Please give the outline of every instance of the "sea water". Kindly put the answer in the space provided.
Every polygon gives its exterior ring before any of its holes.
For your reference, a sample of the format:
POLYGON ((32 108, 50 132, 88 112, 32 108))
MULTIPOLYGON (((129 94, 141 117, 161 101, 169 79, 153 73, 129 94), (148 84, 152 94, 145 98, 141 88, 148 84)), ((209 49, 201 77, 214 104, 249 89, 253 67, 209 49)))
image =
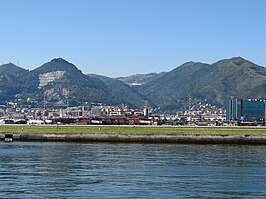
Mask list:
POLYGON ((0 142, 0 198, 266 198, 266 146, 236 145, 194 145, 172 144, 136 144, 114 143, 75 143, 53 142, 16 142, 10 143, 0 142))

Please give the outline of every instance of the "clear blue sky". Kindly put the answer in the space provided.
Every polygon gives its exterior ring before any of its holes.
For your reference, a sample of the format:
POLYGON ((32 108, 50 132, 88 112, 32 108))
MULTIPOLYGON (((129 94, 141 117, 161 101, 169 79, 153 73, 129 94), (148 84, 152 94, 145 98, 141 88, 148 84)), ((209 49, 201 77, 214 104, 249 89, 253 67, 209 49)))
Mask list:
POLYGON ((266 0, 261 0, 0 0, 0 64, 12 62, 24 68, 31 70, 56 57, 61 57, 74 64, 85 73, 94 73, 114 77, 122 76, 139 73, 169 71, 187 61, 196 61, 212 63, 224 58, 228 58, 236 56, 241 56, 260 65, 266 66, 266 0))

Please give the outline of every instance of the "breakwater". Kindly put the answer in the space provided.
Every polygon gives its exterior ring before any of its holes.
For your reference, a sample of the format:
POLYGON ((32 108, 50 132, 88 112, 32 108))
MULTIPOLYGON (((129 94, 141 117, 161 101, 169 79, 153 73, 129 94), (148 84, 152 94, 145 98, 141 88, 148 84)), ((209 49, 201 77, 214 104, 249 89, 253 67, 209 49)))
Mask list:
MULTIPOLYGON (((11 133, 12 135, 13 141, 51 141, 74 142, 123 142, 156 143, 185 143, 208 144, 261 144, 266 145, 266 135, 201 135, 194 134, 192 135, 173 135, 155 134, 149 134, 145 135, 141 134, 116 134, 94 133, 31 133, 24 132, 22 133, 11 133)), ((0 133, 0 140, 4 142, 7 133, 0 133)))

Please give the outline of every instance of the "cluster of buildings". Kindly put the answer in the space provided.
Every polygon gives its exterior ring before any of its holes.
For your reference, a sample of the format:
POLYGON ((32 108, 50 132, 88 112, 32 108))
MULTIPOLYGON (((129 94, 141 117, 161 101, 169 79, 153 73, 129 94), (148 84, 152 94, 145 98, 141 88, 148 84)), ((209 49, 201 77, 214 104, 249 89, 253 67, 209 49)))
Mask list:
POLYGON ((265 120, 266 116, 266 101, 264 100, 250 99, 238 99, 233 97, 227 101, 226 106, 226 120, 231 121, 237 121, 241 125, 249 125, 258 123, 259 124, 265 124, 266 122, 265 120))
POLYGON ((265 125, 266 107, 266 102, 262 100, 250 100, 231 98, 226 104, 226 109, 217 107, 207 103, 199 103, 195 106, 190 106, 188 110, 180 111, 173 115, 165 114, 155 114, 153 110, 148 108, 140 109, 131 109, 126 106, 117 107, 104 105, 99 103, 88 103, 82 106, 72 107, 68 107, 63 109, 35 108, 20 105, 16 103, 9 102, 4 105, 0 105, 0 123, 5 124, 41 124, 45 123, 52 124, 75 124, 98 125, 193 125, 197 126, 238 125, 265 125))

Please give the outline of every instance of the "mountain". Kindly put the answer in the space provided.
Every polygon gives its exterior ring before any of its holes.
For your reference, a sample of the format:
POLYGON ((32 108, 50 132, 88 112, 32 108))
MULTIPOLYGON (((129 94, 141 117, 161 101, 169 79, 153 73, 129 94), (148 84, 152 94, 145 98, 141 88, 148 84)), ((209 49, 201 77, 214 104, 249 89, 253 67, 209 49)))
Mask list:
POLYGON ((8 63, 10 64, 5 64, 1 66, 0 67, 0 102, 4 103, 6 101, 10 101, 14 100, 16 95, 18 95, 22 92, 23 88, 21 86, 23 83, 23 78, 28 75, 29 71, 24 69, 17 66, 12 63, 8 63))
POLYGON ((10 63, 9 64, 5 64, 0 66, 0 75, 10 75, 8 76, 16 77, 20 75, 23 75, 29 71, 27 70, 22 68, 15 65, 16 64, 10 63))
POLYGON ((161 73, 156 73, 140 74, 132 75, 124 77, 119 77, 115 79, 117 79, 131 86, 141 86, 149 82, 157 79, 163 75, 165 73, 163 72, 161 73))
POLYGON ((198 103, 204 101, 219 106, 223 106, 225 101, 232 96, 239 98, 251 98, 266 99, 266 68, 257 65, 241 57, 228 58, 212 64, 196 62, 188 62, 168 72, 158 73, 140 74, 126 77, 122 77, 115 79, 97 75, 85 75, 73 64, 61 58, 57 58, 50 61, 31 71, 19 67, 11 63, 0 66, 0 104, 4 104, 8 101, 13 101, 28 105, 39 107, 43 106, 44 98, 48 107, 62 107, 79 105, 85 102, 94 102, 105 103, 111 105, 119 105, 123 104, 135 108, 141 108, 146 105, 151 106, 165 112, 174 112, 181 109, 187 109, 189 100, 193 103, 198 103))
POLYGON ((102 81, 107 85, 108 89, 112 94, 112 98, 116 99, 119 103, 120 104, 124 104, 132 108, 141 108, 145 106, 143 105, 151 105, 148 99, 143 95, 142 95, 134 89, 120 80, 107 77, 94 74, 89 74, 88 76, 92 78, 98 79, 102 81))
POLYGON ((48 62, 33 70, 32 72, 36 74, 41 74, 56 71, 64 71, 70 74, 72 73, 76 74, 80 74, 82 73, 74 64, 70 63, 67 61, 61 58, 55 58, 48 62))
POLYGON ((220 98, 224 98, 228 99, 231 96, 235 96, 239 98, 266 98, 266 68, 255 64, 251 62, 240 57, 234 57, 236 58, 227 59, 219 61, 213 64, 215 68, 214 72, 215 73, 211 74, 213 79, 212 83, 216 91, 216 95, 220 98))
POLYGON ((142 108, 148 100, 132 88, 124 83, 118 80, 102 76, 94 75, 84 75, 76 66, 61 58, 56 58, 31 71, 26 70, 16 66, 13 64, 4 65, 0 67, 0 88, 2 88, 1 93, 0 104, 3 104, 7 101, 19 101, 25 104, 29 103, 25 101, 31 101, 33 106, 41 107, 43 106, 44 98, 46 103, 47 107, 62 107, 79 105, 85 102, 93 102, 104 103, 112 105, 119 105, 123 104, 135 108, 142 108))
POLYGON ((209 64, 197 62, 188 62, 163 75, 157 79, 149 82, 141 87, 139 91, 159 107, 163 110, 176 110, 187 107, 189 96, 193 99, 201 101, 206 99, 209 102, 219 106, 223 105, 225 100, 233 96, 241 98, 266 98, 266 69, 240 57, 233 57, 235 58, 221 60, 213 64, 209 64))
POLYGON ((44 97, 46 101, 51 102, 51 107, 52 105, 61 106, 73 106, 78 105, 84 102, 97 102, 108 103, 111 95, 107 87, 102 81, 93 79, 84 74, 74 65, 61 58, 57 58, 50 61, 51 62, 46 63, 32 71, 25 81, 27 86, 25 90, 36 98, 38 102, 42 101, 44 97))

